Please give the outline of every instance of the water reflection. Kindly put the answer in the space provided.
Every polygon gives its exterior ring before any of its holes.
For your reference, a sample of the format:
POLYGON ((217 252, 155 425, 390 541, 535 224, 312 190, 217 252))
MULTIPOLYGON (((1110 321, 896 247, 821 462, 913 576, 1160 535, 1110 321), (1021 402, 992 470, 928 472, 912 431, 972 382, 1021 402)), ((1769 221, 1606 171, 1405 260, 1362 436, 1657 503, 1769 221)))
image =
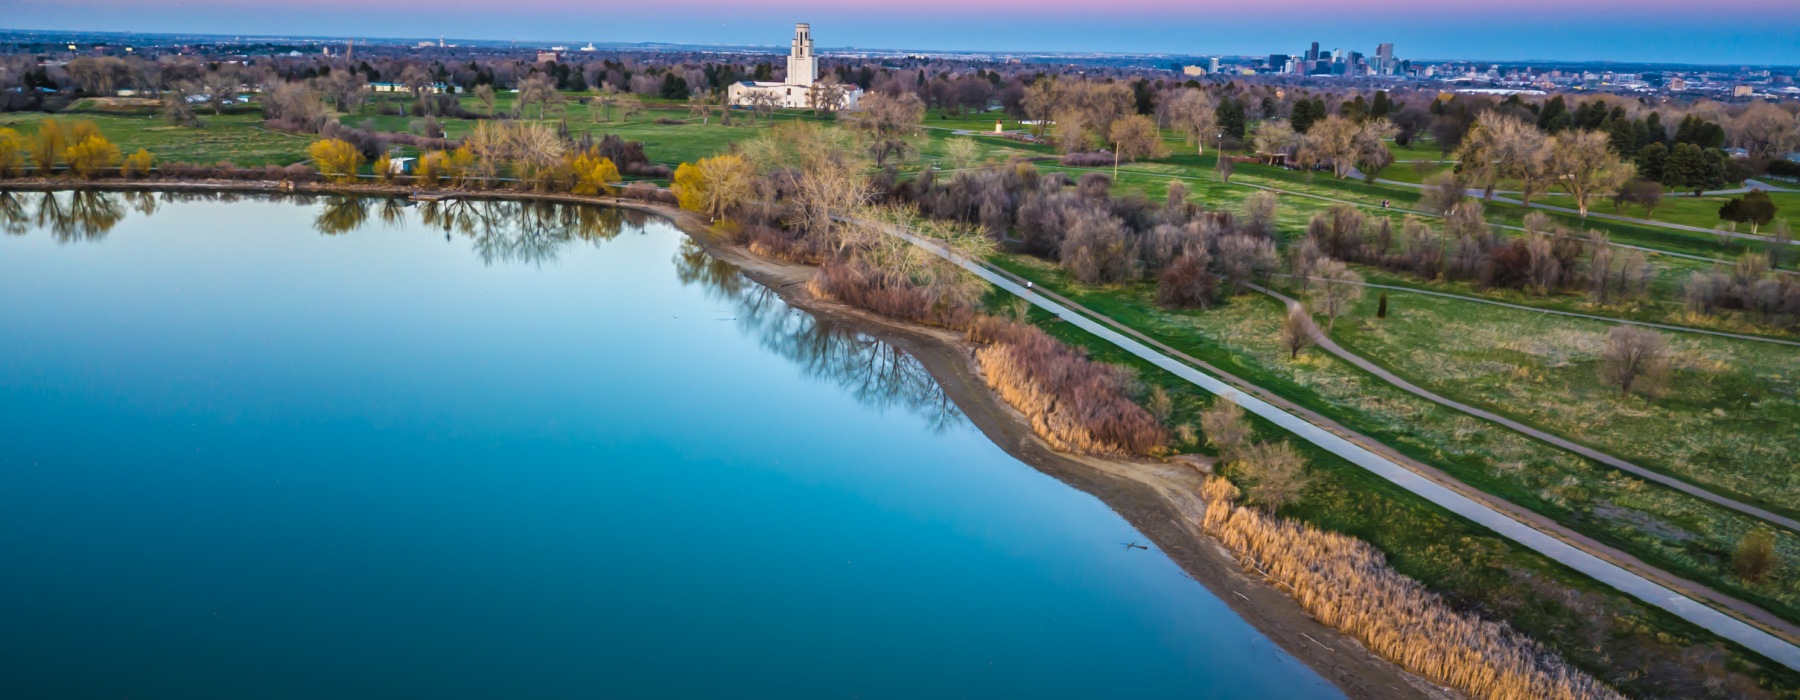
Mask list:
POLYGON ((448 201, 422 202, 416 206, 421 223, 450 235, 457 234, 469 238, 475 251, 486 264, 519 263, 537 266, 554 262, 563 249, 578 242, 596 244, 618 237, 628 224, 640 230, 645 218, 641 212, 561 203, 457 199, 448 201))
POLYGON ((46 192, 33 195, 0 192, 0 229, 11 235, 22 235, 32 226, 46 230, 60 243, 100 240, 128 215, 124 200, 109 193, 76 191, 60 193, 46 192))
MULTIPOLYGON (((961 423, 964 417, 922 365, 912 356, 867 334, 793 309, 768 289, 745 278, 736 267, 714 258, 685 237, 673 265, 683 285, 699 285, 710 298, 735 308, 737 325, 769 350, 799 365, 809 377, 830 381, 866 405, 880 409, 899 409, 926 418, 937 431, 961 423)), ((463 199, 414 203, 403 199, 294 195, 277 196, 247 195, 259 201, 285 201, 316 208, 313 227, 323 235, 347 235, 369 224, 372 217, 389 226, 405 225, 416 212, 418 222, 449 237, 464 236, 485 264, 552 264, 566 247, 583 243, 598 245, 628 230, 642 233, 649 216, 640 211, 558 203, 463 199)), ((146 216, 156 214, 161 204, 177 202, 235 202, 247 196, 229 192, 143 193, 70 192, 27 195, 0 192, 0 229, 13 236, 27 233, 33 226, 47 230, 60 242, 97 241, 133 212, 146 216)))
POLYGON ((692 241, 684 238, 674 261, 677 277, 685 285, 699 285, 710 299, 728 304, 736 311, 736 324, 765 348, 801 367, 806 376, 835 383, 861 404, 880 410, 899 409, 926 419, 934 433, 959 425, 966 419, 935 378, 916 358, 892 345, 850 327, 794 309, 771 290, 744 277, 737 267, 713 257, 692 241))

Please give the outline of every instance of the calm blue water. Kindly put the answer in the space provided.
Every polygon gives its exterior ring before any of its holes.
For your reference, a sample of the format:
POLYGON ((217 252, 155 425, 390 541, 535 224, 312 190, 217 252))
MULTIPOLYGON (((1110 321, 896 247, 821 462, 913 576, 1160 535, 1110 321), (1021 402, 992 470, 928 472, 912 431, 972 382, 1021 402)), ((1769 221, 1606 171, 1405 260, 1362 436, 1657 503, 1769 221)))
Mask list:
POLYGON ((174 202, 122 197, 61 199, 46 208, 35 194, 1 201, 0 320, 0 698, 853 698, 1338 697, 1313 673, 1279 651, 1157 552, 1126 551, 1117 543, 1145 539, 1101 503, 1010 458, 964 421, 911 359, 869 338, 813 321, 693 249, 675 229, 609 212, 278 201, 174 202))

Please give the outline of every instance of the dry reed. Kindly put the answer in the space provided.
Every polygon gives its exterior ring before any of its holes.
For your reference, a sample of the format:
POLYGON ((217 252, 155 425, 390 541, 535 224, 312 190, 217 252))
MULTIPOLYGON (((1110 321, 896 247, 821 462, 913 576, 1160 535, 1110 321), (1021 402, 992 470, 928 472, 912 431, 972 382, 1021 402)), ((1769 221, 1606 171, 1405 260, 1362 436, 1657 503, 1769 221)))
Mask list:
POLYGON ((1238 489, 1224 478, 1212 477, 1200 490, 1207 506, 1201 527, 1226 546, 1247 570, 1253 570, 1290 595, 1314 618, 1353 637, 1377 654, 1426 679, 1461 690, 1474 698, 1497 700, 1528 700, 1623 699, 1622 695, 1563 661, 1560 657, 1506 625, 1455 611, 1416 581, 1389 568, 1379 550, 1362 541, 1240 505, 1238 489))

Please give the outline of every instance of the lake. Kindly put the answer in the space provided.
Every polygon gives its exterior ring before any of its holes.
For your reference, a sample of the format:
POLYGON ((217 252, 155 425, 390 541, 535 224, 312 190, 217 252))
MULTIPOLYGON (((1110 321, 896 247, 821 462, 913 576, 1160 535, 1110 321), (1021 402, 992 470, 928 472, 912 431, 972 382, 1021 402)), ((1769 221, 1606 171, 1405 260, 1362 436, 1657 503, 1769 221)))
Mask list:
POLYGON ((0 698, 849 698, 1342 697, 1157 552, 1122 547, 1146 539, 1102 503, 1011 458, 966 421, 914 359, 872 337, 799 311, 705 254, 664 221, 604 209, 539 205, 69 194, 0 194, 0 659, 0 698))

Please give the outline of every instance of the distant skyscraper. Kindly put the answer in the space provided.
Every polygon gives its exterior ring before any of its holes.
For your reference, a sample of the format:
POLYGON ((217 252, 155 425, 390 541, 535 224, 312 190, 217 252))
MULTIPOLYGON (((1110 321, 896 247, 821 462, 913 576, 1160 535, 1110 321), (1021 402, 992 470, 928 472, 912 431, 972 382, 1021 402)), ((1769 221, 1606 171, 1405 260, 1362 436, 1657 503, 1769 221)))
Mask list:
POLYGON ((1220 69, 1220 59, 1217 57, 1211 57, 1209 64, 1209 72, 1216 75, 1220 69))
POLYGON ((1306 56, 1306 61, 1317 61, 1320 57, 1320 47, 1319 43, 1315 41, 1311 45, 1310 49, 1306 56))
POLYGON ((1394 46, 1392 43, 1380 43, 1377 49, 1375 71, 1382 75, 1393 75, 1396 71, 1396 63, 1393 50, 1394 46))

